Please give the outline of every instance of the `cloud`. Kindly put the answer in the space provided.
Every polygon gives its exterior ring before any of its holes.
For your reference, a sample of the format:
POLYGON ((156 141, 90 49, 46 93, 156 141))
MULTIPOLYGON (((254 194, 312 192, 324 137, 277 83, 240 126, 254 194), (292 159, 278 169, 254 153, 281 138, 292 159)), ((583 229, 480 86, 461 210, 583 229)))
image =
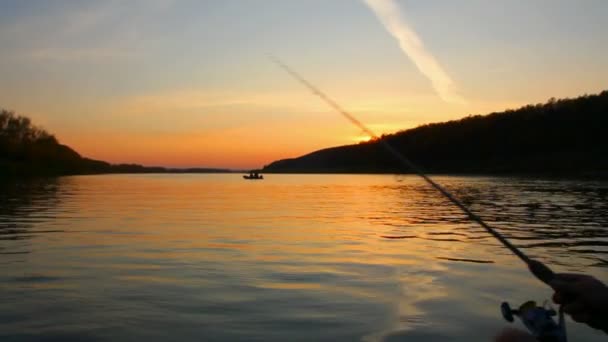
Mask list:
POLYGON ((396 38, 402 51, 409 57, 419 70, 423 74, 431 81, 433 87, 437 93, 444 101, 454 103, 463 104, 467 102, 454 90, 454 83, 432 54, 427 50, 422 41, 417 34, 404 19, 398 6, 393 0, 364 0, 368 7, 373 11, 389 33, 396 38))

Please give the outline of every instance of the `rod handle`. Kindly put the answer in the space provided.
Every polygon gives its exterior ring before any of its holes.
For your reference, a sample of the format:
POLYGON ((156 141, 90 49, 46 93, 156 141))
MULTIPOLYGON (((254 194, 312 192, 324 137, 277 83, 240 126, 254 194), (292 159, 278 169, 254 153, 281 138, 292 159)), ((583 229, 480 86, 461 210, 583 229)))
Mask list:
POLYGON ((532 259, 528 259, 527 265, 530 271, 537 279, 541 280, 544 284, 550 285, 551 281, 555 279, 555 273, 547 266, 543 263, 539 261, 532 259))

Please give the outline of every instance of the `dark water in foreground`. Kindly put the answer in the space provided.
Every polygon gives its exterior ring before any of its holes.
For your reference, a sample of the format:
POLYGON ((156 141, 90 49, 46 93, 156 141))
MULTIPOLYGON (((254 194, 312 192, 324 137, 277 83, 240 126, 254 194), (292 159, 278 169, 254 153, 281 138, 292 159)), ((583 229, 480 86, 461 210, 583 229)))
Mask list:
MULTIPOLYGON (((551 292, 526 273, 521 263, 445 200, 414 176, 268 175, 265 181, 243 181, 239 175, 118 175, 70 177, 0 186, 0 341, 44 340, 125 341, 143 340, 158 341, 312 340, 343 341, 361 340, 488 341, 501 328, 509 324, 501 320, 499 305, 504 299, 516 304, 528 299, 550 299, 551 292)), ((489 222, 497 227, 528 253, 550 263, 556 270, 586 272, 608 280, 608 183, 472 177, 436 177, 489 222)), ((571 323, 569 327, 571 341, 603 341, 606 337, 583 326, 571 323)))

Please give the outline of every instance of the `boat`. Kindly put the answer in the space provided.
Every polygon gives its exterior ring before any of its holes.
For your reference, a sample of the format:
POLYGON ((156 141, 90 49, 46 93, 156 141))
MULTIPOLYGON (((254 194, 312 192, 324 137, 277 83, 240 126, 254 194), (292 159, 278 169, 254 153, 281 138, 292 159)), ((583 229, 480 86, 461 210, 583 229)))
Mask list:
POLYGON ((249 180, 262 180, 264 179, 263 175, 253 176, 247 175, 243 175, 243 178, 249 180))
POLYGON ((243 175, 243 178, 249 180, 260 180, 264 179, 263 175, 260 175, 259 172, 255 172, 253 171, 248 175, 243 175))

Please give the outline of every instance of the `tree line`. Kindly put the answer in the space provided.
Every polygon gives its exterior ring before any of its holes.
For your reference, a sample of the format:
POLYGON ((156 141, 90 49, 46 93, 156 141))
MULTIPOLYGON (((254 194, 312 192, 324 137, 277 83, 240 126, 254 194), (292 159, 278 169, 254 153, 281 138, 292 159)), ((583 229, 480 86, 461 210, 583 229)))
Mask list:
POLYGON ((136 164, 111 164, 106 162, 83 157, 70 147, 59 143, 55 136, 43 129, 33 124, 29 118, 16 114, 12 111, 0 109, 0 177, 7 178, 30 176, 50 176, 84 174, 115 173, 164 173, 168 172, 183 173, 225 172, 229 170, 205 168, 177 169, 169 169, 162 167, 148 167, 136 164))
MULTIPOLYGON (((550 99, 547 103, 526 106, 516 109, 482 115, 471 115, 459 120, 423 125, 416 128, 382 136, 380 140, 385 140, 428 172, 441 173, 528 174, 588 176, 608 176, 608 90, 596 95, 586 95, 573 99, 550 99)), ((406 172, 382 146, 378 140, 370 142, 321 150, 298 158, 277 161, 266 166, 264 172, 310 172, 401 173, 406 172)))

